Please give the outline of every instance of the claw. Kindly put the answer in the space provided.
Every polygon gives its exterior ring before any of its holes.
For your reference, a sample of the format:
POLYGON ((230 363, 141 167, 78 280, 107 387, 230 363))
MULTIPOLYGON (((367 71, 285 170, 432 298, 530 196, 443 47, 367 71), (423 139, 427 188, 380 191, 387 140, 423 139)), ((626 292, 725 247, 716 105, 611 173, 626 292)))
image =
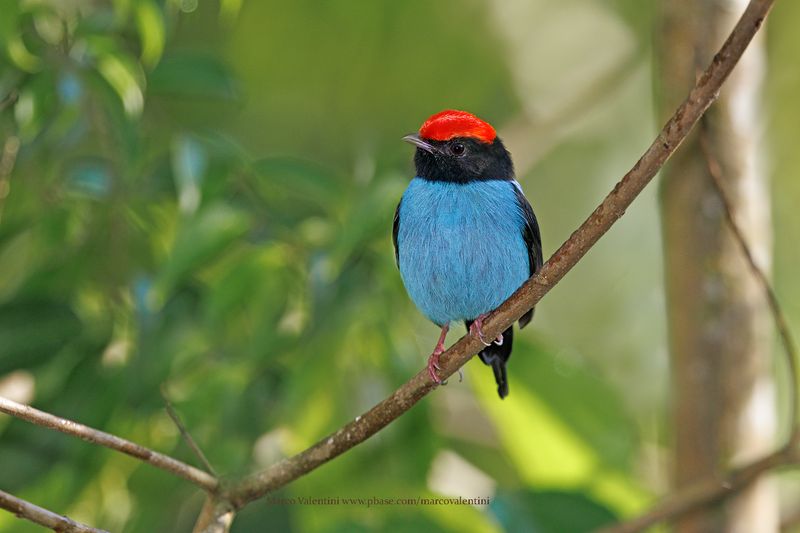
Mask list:
POLYGON ((482 330, 483 320, 486 318, 487 314, 482 314, 475 319, 470 326, 470 334, 477 337, 485 346, 491 345, 491 341, 487 343, 484 337, 482 330))
POLYGON ((439 384, 443 383, 441 379, 437 375, 436 371, 441 369, 438 363, 439 354, 435 352, 429 358, 427 367, 429 376, 434 383, 439 384))
POLYGON ((495 339, 494 344, 501 347, 504 341, 503 335, 502 333, 495 339))
POLYGON ((442 370, 439 364, 439 357, 445 351, 444 344, 449 327, 449 324, 445 324, 442 328, 440 336, 438 341, 431 356, 429 357, 427 367, 429 376, 434 383, 438 384, 446 384, 446 382, 440 379, 436 371, 438 370, 442 370))

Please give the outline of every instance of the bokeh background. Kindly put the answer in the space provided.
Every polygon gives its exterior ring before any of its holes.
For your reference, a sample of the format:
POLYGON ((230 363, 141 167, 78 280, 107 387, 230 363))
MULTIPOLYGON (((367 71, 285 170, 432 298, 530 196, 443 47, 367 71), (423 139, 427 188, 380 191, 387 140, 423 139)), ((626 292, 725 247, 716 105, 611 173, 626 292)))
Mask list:
MULTIPOLYGON (((515 157, 520 180, 540 219, 546 257, 563 242, 652 140, 658 124, 653 36, 658 23, 657 3, 634 0, 473 0, 340 2, 231 0, 0 0, 0 387, 1 394, 195 462, 163 408, 162 385, 218 472, 246 473, 301 450, 373 405, 422 368, 438 334, 407 298, 393 260, 391 215, 412 173, 412 148, 399 140, 443 108, 468 109, 496 125, 515 157)), ((669 488, 668 364, 656 183, 539 306, 533 325, 516 337, 508 400, 498 400, 489 368, 470 361, 462 384, 454 378, 374 438, 273 495, 278 498, 489 497, 489 506, 281 505, 257 502, 238 515, 232 531, 580 531, 642 511, 669 488)), ((203 500, 195 487, 136 461, 59 434, 2 417, 0 421, 0 488, 91 525, 126 532, 190 531, 203 500)), ((800 330, 800 218, 800 152, 795 148, 800 120, 799 3, 778 1, 765 35, 769 58, 764 121, 773 203, 775 285, 795 330, 800 330)), ((0 532, 40 531, 3 511, 0 532)))

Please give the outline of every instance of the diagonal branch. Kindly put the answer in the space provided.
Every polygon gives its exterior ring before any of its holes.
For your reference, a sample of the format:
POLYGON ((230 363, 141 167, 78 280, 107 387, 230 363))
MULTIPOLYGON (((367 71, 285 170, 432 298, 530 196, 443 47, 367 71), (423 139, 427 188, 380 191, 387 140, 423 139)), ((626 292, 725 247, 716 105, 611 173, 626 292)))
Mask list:
POLYGON ((732 471, 724 479, 708 479, 687 487, 668 497, 646 513, 628 521, 598 530, 596 533, 635 533, 644 530, 661 522, 672 519, 697 509, 717 502, 746 488, 764 474, 777 468, 795 466, 800 463, 800 452, 794 445, 787 445, 760 459, 732 471))
MULTIPOLYGON (((681 143, 709 106, 714 102, 723 83, 733 69, 768 13, 774 0, 752 0, 730 35, 683 103, 679 107, 644 154, 588 218, 552 256, 537 275, 530 279, 488 318, 483 329, 487 337, 494 338, 537 303, 572 268, 621 216, 681 143)), ((361 416, 306 450, 228 487, 223 493, 235 506, 241 507, 305 474, 367 439, 408 410, 434 387, 425 371, 421 371, 387 398, 361 416)), ((468 335, 463 337, 442 356, 441 378, 447 378, 468 361, 481 347, 480 341, 468 335)))
POLYGON ((210 474, 165 455, 124 439, 70 420, 59 417, 13 401, 6 398, 0 397, 0 411, 7 414, 40 426, 78 437, 86 441, 103 446, 136 458, 151 465, 171 473, 192 483, 206 491, 213 493, 218 489, 218 480, 210 474))
POLYGON ((6 108, 15 104, 19 98, 19 94, 16 88, 12 90, 0 99, 0 111, 2 111, 6 108))
POLYGON ((167 394, 165 386, 161 386, 161 396, 165 403, 165 409, 168 415, 178 429, 182 437, 185 442, 205 467, 206 471, 217 477, 217 473, 199 446, 191 435, 173 406, 167 394))
POLYGON ((0 508, 5 509, 13 513, 19 517, 61 533, 108 533, 103 530, 90 527, 76 522, 64 516, 55 513, 0 490, 0 508))

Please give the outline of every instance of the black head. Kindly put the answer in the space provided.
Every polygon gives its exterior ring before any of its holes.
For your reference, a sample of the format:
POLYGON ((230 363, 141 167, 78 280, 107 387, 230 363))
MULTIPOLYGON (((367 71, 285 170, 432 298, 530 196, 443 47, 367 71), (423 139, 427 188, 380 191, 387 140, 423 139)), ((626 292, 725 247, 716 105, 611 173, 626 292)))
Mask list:
POLYGON ((498 136, 489 143, 472 137, 455 137, 444 141, 421 138, 417 135, 408 135, 403 139, 417 146, 414 160, 416 168, 416 175, 426 180, 465 183, 473 181, 500 180, 514 180, 513 164, 509 153, 498 136))

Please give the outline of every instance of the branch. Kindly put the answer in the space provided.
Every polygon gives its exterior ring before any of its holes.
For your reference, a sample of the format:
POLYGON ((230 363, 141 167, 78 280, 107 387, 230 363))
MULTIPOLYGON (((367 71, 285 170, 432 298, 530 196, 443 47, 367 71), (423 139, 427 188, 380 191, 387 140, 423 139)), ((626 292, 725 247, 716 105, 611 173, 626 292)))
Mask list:
POLYGON ((51 529, 60 533, 108 533, 103 530, 96 529, 76 522, 64 516, 55 513, 0 490, 0 508, 5 509, 15 514, 17 517, 22 518, 51 529))
POLYGON ((727 497, 746 488, 763 474, 776 468, 796 465, 800 463, 800 454, 795 446, 787 445, 759 460, 734 470, 725 479, 709 479, 687 487, 674 495, 668 497, 655 507, 643 515, 626 522, 601 529, 595 533, 632 533, 642 531, 660 522, 678 517, 690 511, 718 502, 727 497))
MULTIPOLYGON (((714 102, 723 83, 760 27, 774 0, 751 0, 734 29, 686 99, 679 107, 644 154, 587 219, 544 265, 537 275, 530 279, 484 321, 485 337, 494 338, 541 300, 609 229, 616 222, 686 137, 708 107, 714 102)), ((408 410, 435 387, 423 370, 387 398, 361 416, 306 450, 257 473, 251 475, 225 489, 222 495, 238 508, 296 479, 364 441, 408 410)), ((478 339, 466 335, 442 355, 440 376, 445 380, 483 347, 478 339)))
POLYGON ((0 102, 0 111, 2 111, 6 108, 16 103, 18 99, 19 95, 17 89, 13 89, 4 96, 0 102))
POLYGON ((172 458, 132 442, 110 434, 36 409, 5 398, 0 397, 0 411, 7 414, 40 426, 78 437, 86 441, 106 447, 128 455, 182 478, 211 493, 216 492, 219 483, 215 477, 203 471, 172 458))
POLYGON ((165 410, 179 431, 183 439, 204 466, 208 472, 217 477, 217 473, 199 446, 193 438, 183 423, 180 417, 174 408, 167 394, 164 386, 162 384, 161 391, 161 396, 165 403, 165 410))
POLYGON ((206 500, 199 516, 193 529, 193 533, 228 533, 235 515, 235 511, 230 503, 209 495, 206 500))

